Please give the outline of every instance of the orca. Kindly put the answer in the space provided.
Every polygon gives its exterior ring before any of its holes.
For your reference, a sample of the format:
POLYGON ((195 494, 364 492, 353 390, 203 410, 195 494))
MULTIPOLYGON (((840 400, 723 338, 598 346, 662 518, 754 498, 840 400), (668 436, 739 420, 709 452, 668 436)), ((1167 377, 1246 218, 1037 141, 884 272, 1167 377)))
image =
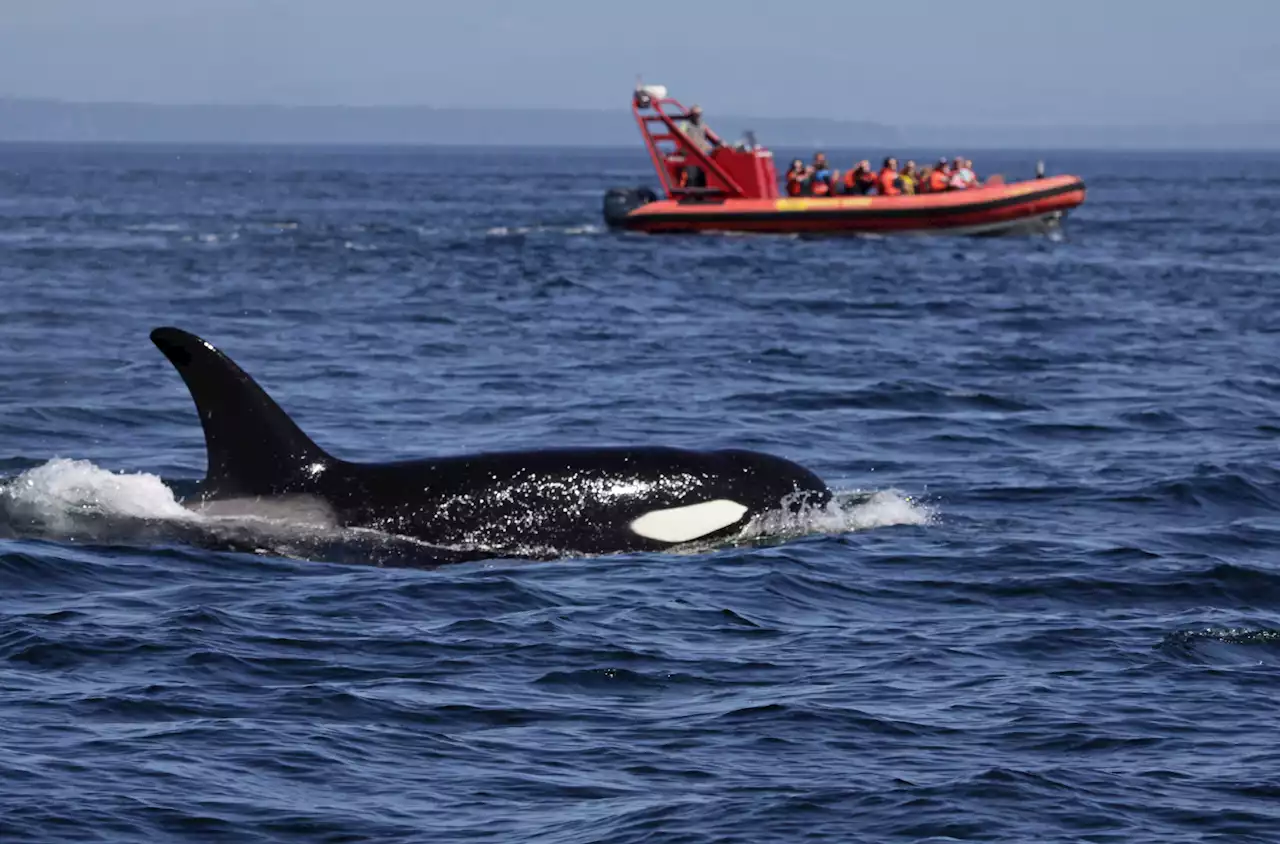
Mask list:
POLYGON ((483 453, 384 463, 352 463, 326 453, 232 360, 203 339, 171 326, 152 330, 150 338, 179 372, 196 406, 206 440, 207 470, 187 508, 215 508, 230 501, 271 506, 294 501, 325 511, 337 527, 368 529, 413 539, 436 547, 471 550, 473 557, 554 557, 656 551, 733 539, 756 517, 828 504, 833 494, 818 476, 793 462, 768 454, 745 450, 694 451, 667 447, 568 448, 483 453))

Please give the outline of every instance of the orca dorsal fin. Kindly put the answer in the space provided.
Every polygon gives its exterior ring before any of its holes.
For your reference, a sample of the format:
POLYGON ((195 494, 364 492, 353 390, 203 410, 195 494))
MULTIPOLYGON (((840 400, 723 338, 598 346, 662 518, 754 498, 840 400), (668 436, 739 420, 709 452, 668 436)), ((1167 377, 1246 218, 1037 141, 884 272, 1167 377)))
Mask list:
POLYGON ((266 496, 307 491, 311 481, 337 461, 316 445, 249 375, 223 353, 201 338, 176 328, 164 327, 153 330, 149 336, 179 372, 194 401, 205 433, 208 467, 200 492, 205 499, 250 496, 266 496))

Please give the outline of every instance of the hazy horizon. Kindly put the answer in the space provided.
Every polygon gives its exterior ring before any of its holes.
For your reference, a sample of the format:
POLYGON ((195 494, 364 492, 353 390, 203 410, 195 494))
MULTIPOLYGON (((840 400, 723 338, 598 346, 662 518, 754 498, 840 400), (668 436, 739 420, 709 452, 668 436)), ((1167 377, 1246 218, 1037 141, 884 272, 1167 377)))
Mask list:
MULTIPOLYGON (((503 105, 495 106, 469 105, 441 105, 426 103, 392 105, 340 103, 288 104, 261 102, 226 103, 208 102, 163 102, 140 100, 79 100, 56 97, 27 97, 0 92, 0 102, 37 104, 48 103, 76 107, 151 107, 170 110, 183 109, 313 111, 321 110, 390 111, 424 110, 433 111, 502 113, 538 113, 549 114, 574 113, 586 115, 616 114, 621 110, 630 122, 629 101, 623 100, 621 107, 600 107, 503 105)), ((1280 126, 1280 112, 1224 124, 1220 122, 1205 124, 1191 120, 1137 123, 1022 121, 1012 119, 979 123, 970 122, 938 123, 923 122, 891 123, 853 117, 835 117, 819 114, 800 114, 779 118, 772 117, 767 109, 729 114, 732 118, 790 119, 879 126, 887 128, 968 129, 984 127, 995 129, 1007 128, 1088 129, 1136 129, 1262 127, 1280 126)), ((714 121, 718 115, 708 111, 708 121, 714 121)))
MULTIPOLYGON (((162 105, 131 103, 85 103, 0 97, 0 142, 114 142, 216 144, 460 145, 519 147, 644 147, 628 109, 552 110, 526 107, 320 106, 202 105, 162 105)), ((731 140, 752 129, 760 142, 775 150, 787 147, 838 148, 890 151, 930 147, 981 149, 1280 150, 1280 121, 1204 126, 1142 126, 998 124, 896 125, 825 118, 708 114, 710 124, 731 140)))
POLYGON ((165 0, 44 0, 39 4, 7 4, 0 12, 0 94, 9 98, 172 105, 382 106, 625 109, 637 72, 715 113, 862 120, 893 126, 1214 126, 1265 122, 1280 86, 1280 4, 1270 0, 1237 0, 1208 9, 1201 0, 1166 0, 1158 5, 1079 0, 1069 4, 1033 5, 1017 0, 974 0, 944 14, 931 0, 901 0, 894 4, 812 0, 800 9, 778 3, 764 7, 712 0, 697 5, 663 0, 627 7, 576 0, 480 0, 446 6, 406 0, 369 0, 358 8, 331 0, 187 0, 179 5, 165 0))

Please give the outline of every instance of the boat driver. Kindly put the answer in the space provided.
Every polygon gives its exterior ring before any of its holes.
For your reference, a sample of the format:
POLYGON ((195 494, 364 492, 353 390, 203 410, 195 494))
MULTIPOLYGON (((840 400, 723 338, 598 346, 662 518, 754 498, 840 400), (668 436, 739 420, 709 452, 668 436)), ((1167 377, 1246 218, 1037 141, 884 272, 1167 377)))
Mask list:
MULTIPOLYGON (((702 118, 702 107, 694 103, 684 119, 677 124, 681 132, 704 153, 710 155, 721 143, 709 130, 702 118)), ((681 178, 682 186, 698 188, 706 186, 706 176, 701 167, 693 164, 685 165, 681 178)))
POLYGON ((720 142, 711 134, 702 118, 703 112, 700 105, 694 104, 690 109, 685 119, 678 124, 681 131, 696 145, 705 153, 710 154, 720 142))

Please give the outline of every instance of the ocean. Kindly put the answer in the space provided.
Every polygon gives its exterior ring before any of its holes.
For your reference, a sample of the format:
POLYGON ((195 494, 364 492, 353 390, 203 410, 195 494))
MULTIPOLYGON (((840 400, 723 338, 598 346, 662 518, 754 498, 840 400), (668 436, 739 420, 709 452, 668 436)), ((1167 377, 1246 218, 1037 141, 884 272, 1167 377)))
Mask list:
MULTIPOLYGON (((2 842, 801 842, 1276 842, 1280 816, 1280 156, 1269 154, 970 153, 980 174, 1031 175, 1036 161, 1086 179, 1089 197, 1054 236, 993 239, 923 238, 650 237, 608 232, 599 212, 605 188, 653 182, 643 150, 9 146, 0 147, 0 834, 2 842), (161 324, 182 327, 215 343, 255 377, 317 442, 341 458, 372 461, 551 446, 654 445, 765 450, 812 468, 843 496, 840 508, 795 518, 785 539, 680 553, 448 562, 384 538, 214 523, 181 507, 205 472, 204 438, 188 391, 147 335, 161 324)), ((838 166, 870 153, 832 152, 838 166)))

